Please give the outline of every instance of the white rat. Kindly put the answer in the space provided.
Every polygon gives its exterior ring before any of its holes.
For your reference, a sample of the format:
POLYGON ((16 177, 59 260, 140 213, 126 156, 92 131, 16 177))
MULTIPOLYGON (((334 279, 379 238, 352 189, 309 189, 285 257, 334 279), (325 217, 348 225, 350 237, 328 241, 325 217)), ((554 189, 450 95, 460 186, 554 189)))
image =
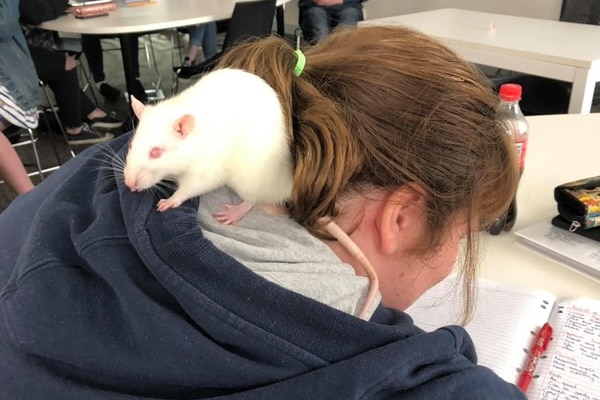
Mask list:
MULTIPOLYGON (((284 212, 278 205, 290 197, 293 181, 290 140, 280 102, 276 93, 266 82, 256 75, 238 69, 222 69, 211 72, 180 94, 156 105, 146 106, 132 96, 132 107, 140 122, 131 141, 124 168, 125 184, 133 191, 145 190, 165 179, 175 180, 179 187, 170 198, 160 200, 157 207, 160 212, 178 206, 185 200, 208 192, 223 185, 229 186, 245 201, 238 206, 224 205, 224 212, 214 214, 218 221, 233 224, 245 215, 254 204, 260 204, 271 213, 284 212)), ((378 292, 379 282, 376 272, 361 250, 344 231, 325 216, 321 221, 325 230, 340 242, 360 263, 370 281, 370 289, 359 314, 359 318, 366 318, 378 292)))
POLYGON ((165 179, 174 180, 177 184, 177 189, 170 198, 159 200, 157 208, 160 212, 178 206, 184 201, 226 184, 246 201, 238 206, 224 206, 225 212, 214 214, 217 219, 225 223, 235 223, 249 211, 253 204, 277 205, 286 200, 291 194, 293 179, 290 145, 291 135, 287 132, 285 118, 276 92, 261 78, 251 73, 237 69, 219 69, 205 75, 196 83, 178 95, 154 105, 145 105, 132 96, 132 107, 139 121, 128 152, 124 169, 125 184, 133 191, 145 190, 165 179))

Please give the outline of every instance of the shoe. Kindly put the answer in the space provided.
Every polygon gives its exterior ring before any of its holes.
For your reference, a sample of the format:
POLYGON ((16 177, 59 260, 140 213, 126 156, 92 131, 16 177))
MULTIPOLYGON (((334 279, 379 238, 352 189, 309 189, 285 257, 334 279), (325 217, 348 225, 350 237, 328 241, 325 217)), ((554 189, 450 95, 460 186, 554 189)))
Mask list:
POLYGON ((116 111, 109 111, 106 116, 98 118, 90 119, 88 120, 89 124, 92 128, 112 129, 120 127, 124 124, 124 121, 118 118, 116 111))
POLYGON ((68 138, 69 145, 83 145, 94 144, 98 143, 105 142, 112 139, 114 135, 110 133, 102 133, 97 131, 90 127, 87 123, 83 123, 82 129, 79 133, 75 135, 71 135, 67 134, 68 138))
POLYGON ((173 69, 179 79, 190 79, 192 75, 192 74, 189 67, 181 65, 182 66, 174 67, 173 69))
POLYGON ((104 82, 102 83, 101 83, 98 89, 101 95, 109 102, 116 102, 119 98, 121 93, 119 89, 116 88, 105 82, 104 82))
POLYGON ((191 70, 192 66, 188 66, 180 65, 182 66, 173 67, 173 70, 180 79, 190 79, 193 74, 191 70))
POLYGON ((197 75, 209 72, 214 69, 215 66, 220 57, 220 54, 217 55, 209 59, 196 64, 190 66, 186 66, 182 65, 177 67, 173 67, 174 71, 180 79, 189 79, 196 75, 197 75))
POLYGON ((195 64, 195 60, 191 60, 189 57, 185 57, 182 63, 182 67, 190 67, 194 65, 195 64))
POLYGON ((143 103, 146 104, 148 99, 147 100, 147 95, 143 86, 141 82, 137 79, 136 78, 132 91, 131 95, 133 95, 137 99, 143 103))

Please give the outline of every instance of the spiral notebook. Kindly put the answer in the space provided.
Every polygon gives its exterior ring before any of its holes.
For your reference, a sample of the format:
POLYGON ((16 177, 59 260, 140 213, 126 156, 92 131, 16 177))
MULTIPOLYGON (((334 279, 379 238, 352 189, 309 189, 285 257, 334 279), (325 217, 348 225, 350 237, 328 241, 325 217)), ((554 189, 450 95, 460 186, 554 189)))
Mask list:
MULTIPOLYGON (((553 336, 547 351, 539 361, 527 394, 530 400, 552 399, 557 400, 585 399, 600 400, 600 301, 587 298, 571 298, 559 299, 545 290, 535 289, 479 279, 476 307, 474 318, 465 327, 474 341, 480 364, 488 367, 505 380, 516 384, 521 371, 527 361, 528 351, 532 346, 535 335, 545 322, 549 322, 554 329, 553 336)), ((406 312, 413 317, 415 323, 427 332, 442 326, 459 323, 460 318, 461 302, 455 280, 452 276, 427 292, 413 305, 406 312)))

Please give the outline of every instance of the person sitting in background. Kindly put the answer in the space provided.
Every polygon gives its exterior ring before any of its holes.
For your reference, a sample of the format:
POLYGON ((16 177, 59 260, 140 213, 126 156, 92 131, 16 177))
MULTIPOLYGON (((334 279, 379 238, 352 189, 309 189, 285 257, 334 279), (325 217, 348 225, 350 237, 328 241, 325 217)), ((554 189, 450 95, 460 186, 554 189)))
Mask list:
POLYGON ((218 52, 217 37, 217 27, 216 22, 209 22, 211 23, 200 24, 186 27, 189 34, 189 44, 187 53, 182 62, 182 66, 187 67, 194 65, 200 49, 201 47, 204 59, 209 59, 215 56, 218 52))
MULTIPOLYGON (((457 267, 462 277, 466 317, 472 312, 479 233, 508 207, 517 189, 518 169, 514 147, 494 114, 498 101, 484 77, 473 66, 436 41, 404 27, 369 26, 336 31, 298 56, 289 40, 274 36, 230 48, 216 67, 243 69, 265 80, 278 95, 283 115, 282 134, 289 138, 294 180, 293 191, 281 209, 255 207, 237 226, 219 224, 212 215, 225 203, 233 204, 241 199, 226 186, 161 213, 156 208, 158 197, 167 197, 173 186, 133 192, 126 187, 118 160, 127 158, 131 133, 80 154, 0 214, 0 355, 0 386, 5 399, 182 399, 447 399, 526 400, 525 393, 478 363, 474 344, 465 329, 455 325, 424 333, 403 310, 457 267), (372 283, 351 244, 362 251, 380 279, 378 295, 365 307, 372 283), (336 225, 348 235, 345 242, 333 240, 325 227, 336 225)), ((180 137, 165 151, 183 163, 199 154, 180 137)), ((248 103, 241 109, 200 109, 236 118, 237 113, 248 113, 248 103)), ((236 95, 236 87, 219 94, 226 99, 236 95)), ((223 152, 242 143, 224 143, 223 152)), ((234 161, 227 167, 245 169, 234 161)))
POLYGON ((333 28, 343 25, 348 26, 356 26, 358 22, 363 20, 363 8, 362 3, 367 0, 299 0, 299 24, 305 40, 311 43, 315 43, 319 41, 329 34, 333 28))
POLYGON ((11 0, 0 0, 0 69, 0 177, 18 194, 22 194, 32 189, 34 186, 25 169, 19 157, 5 133, 10 127, 28 128, 32 129, 37 127, 38 123, 37 107, 39 102, 36 71, 27 48, 26 41, 19 25, 19 15, 18 2, 11 0))
MULTIPOLYGON (((94 81, 99 92, 108 102, 116 102, 120 96, 120 90, 109 84, 106 80, 104 69, 104 65, 103 52, 101 43, 102 35, 93 35, 83 34, 81 37, 83 49, 90 70, 94 81)), ((139 100, 145 103, 147 100, 147 95, 143 86, 140 80, 138 52, 137 39, 136 44, 131 50, 130 54, 135 55, 132 60, 134 64, 134 68, 136 75, 135 85, 132 94, 139 100)))
POLYGON ((20 0, 21 25, 26 37, 31 55, 39 78, 49 86, 54 93, 60 116, 68 137, 69 143, 73 145, 93 144, 111 139, 114 135, 107 132, 101 132, 96 129, 114 129, 123 125, 123 120, 119 119, 115 112, 108 113, 97 107, 81 90, 77 73, 77 60, 67 52, 55 49, 55 33, 35 27, 40 23, 57 18, 65 12, 68 0, 20 0))
POLYGON ((184 79, 188 79, 201 72, 196 65, 196 59, 201 45, 204 58, 204 60, 216 60, 216 56, 218 52, 217 37, 217 25, 215 21, 210 23, 202 24, 187 27, 189 34, 189 46, 187 54, 184 59, 181 66, 172 68, 179 78, 184 79))

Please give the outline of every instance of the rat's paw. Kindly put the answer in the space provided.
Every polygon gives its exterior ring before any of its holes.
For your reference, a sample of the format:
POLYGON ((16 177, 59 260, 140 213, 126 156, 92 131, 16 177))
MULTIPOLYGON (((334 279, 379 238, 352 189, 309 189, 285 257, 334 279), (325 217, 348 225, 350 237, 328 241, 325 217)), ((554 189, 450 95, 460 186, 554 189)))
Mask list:
POLYGON ((213 217, 219 222, 226 225, 234 225, 238 222, 249 212, 253 205, 247 202, 242 202, 241 204, 237 205, 222 204, 223 211, 219 212, 213 213, 213 217))
POLYGON ((182 203, 176 199, 172 197, 171 197, 167 199, 161 199, 157 204, 157 210, 161 212, 163 212, 171 208, 176 208, 182 203))

